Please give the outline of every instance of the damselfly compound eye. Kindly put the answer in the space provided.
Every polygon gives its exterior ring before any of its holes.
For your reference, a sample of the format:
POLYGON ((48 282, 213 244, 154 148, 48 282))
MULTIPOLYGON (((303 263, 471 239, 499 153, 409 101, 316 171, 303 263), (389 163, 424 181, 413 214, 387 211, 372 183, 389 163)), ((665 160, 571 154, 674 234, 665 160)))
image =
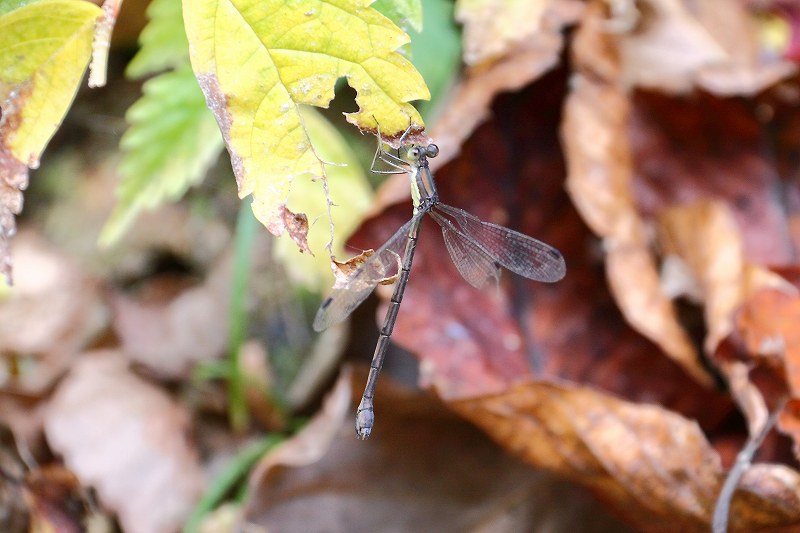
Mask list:
POLYGON ((412 157, 416 159, 417 157, 418 159, 421 154, 421 150, 418 146, 414 146, 409 152, 412 157))
POLYGON ((439 151, 439 150, 438 146, 434 144, 431 144, 427 146, 426 151, 426 156, 430 158, 434 158, 438 155, 439 151))

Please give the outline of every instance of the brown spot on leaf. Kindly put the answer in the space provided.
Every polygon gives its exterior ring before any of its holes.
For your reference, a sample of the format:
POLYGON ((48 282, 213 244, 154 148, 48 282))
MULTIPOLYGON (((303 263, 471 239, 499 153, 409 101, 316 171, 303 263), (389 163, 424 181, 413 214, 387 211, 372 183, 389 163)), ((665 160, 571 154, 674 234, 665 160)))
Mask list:
POLYGON ((313 256, 313 254, 308 245, 307 238, 309 229, 308 218, 304 213, 294 213, 288 209, 284 204, 280 209, 281 217, 285 228, 291 238, 299 248, 301 252, 306 252, 313 256))
POLYGON ((214 115, 219 126, 229 154, 237 183, 240 189, 244 179, 244 175, 245 171, 243 162, 241 158, 233 148, 230 141, 230 131, 233 120, 232 116, 228 109, 228 105, 227 98, 220 86, 216 75, 212 74, 200 74, 196 76, 199 84, 205 96, 207 105, 214 115))

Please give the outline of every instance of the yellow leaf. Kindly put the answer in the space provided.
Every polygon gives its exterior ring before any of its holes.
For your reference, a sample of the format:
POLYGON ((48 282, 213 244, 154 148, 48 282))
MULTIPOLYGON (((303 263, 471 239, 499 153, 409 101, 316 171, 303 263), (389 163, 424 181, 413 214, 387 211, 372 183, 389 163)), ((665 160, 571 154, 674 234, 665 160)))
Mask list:
POLYGON ((98 6, 81 0, 43 0, 10 12, 0 18, 0 100, 3 104, 4 121, 0 125, 0 140, 15 158, 32 168, 36 168, 41 153, 61 122, 74 96, 90 57, 93 32, 96 20, 103 13, 98 6))
MULTIPOLYGON (((301 115, 316 151, 323 159, 343 163, 326 167, 331 199, 334 203, 331 210, 333 222, 336 228, 336 236, 332 253, 339 257, 344 256, 344 244, 351 233, 357 228, 371 204, 372 194, 368 181, 357 158, 334 127, 313 109, 306 108, 301 115)), ((319 189, 319 185, 309 180, 303 180, 290 192, 289 203, 307 214, 310 225, 308 236, 308 246, 316 255, 298 254, 296 244, 291 239, 275 239, 275 255, 283 262, 290 277, 310 290, 319 290, 331 284, 331 264, 328 255, 316 252, 322 251, 331 238, 327 216, 327 204, 319 189)))
POLYGON ((0 271, 11 283, 11 261, 8 249, 9 240, 15 231, 14 216, 22 210, 22 192, 28 185, 28 168, 37 168, 42 151, 60 124, 73 99, 89 60, 95 23, 102 12, 98 6, 82 0, 42 0, 4 13, 0 18, 0 106, 2 110, 0 118, 0 271))
POLYGON ((273 0, 185 0, 184 15, 193 69, 222 130, 238 182, 240 197, 253 194, 253 209, 258 219, 274 234, 279 235, 286 229, 283 214, 297 209, 286 205, 293 181, 323 175, 323 164, 314 152, 300 114, 298 103, 326 107, 334 96, 334 83, 344 76, 357 93, 358 112, 348 115, 348 120, 364 129, 375 129, 376 119, 384 133, 392 137, 412 125, 422 130, 421 118, 408 101, 428 98, 429 94, 420 75, 408 61, 395 51, 410 39, 388 19, 370 7, 367 0, 303 0, 288 2, 273 0))

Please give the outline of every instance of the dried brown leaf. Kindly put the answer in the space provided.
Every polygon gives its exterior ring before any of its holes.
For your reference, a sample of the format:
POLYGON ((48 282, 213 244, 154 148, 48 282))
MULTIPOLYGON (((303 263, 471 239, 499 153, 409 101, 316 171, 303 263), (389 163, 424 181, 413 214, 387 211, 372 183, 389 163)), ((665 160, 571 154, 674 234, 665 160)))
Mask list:
POLYGON ((30 532, 80 533, 87 530, 87 524, 89 509, 86 499, 87 495, 82 489, 78 480, 73 473, 62 467, 53 466, 30 472, 25 478, 25 492, 30 514, 30 532))
MULTIPOLYGON (((338 427, 330 439, 326 428, 324 452, 310 457, 304 452, 301 466, 277 469, 265 478, 253 477, 260 481, 247 507, 246 528, 273 531, 320 531, 356 533, 379 531, 435 531, 443 533, 461 531, 573 531, 621 533, 627 530, 592 503, 581 489, 555 480, 549 475, 531 469, 504 454, 473 427, 456 417, 431 398, 399 388, 389 380, 383 380, 376 401, 380 406, 380 422, 368 442, 357 442, 352 424, 352 405, 347 405, 347 417, 337 413, 338 427)), ((360 390, 366 373, 359 372, 352 385, 360 390)))
POLYGON ((551 0, 517 0, 513 1, 491 0, 461 0, 456 4, 455 19, 463 25, 464 61, 467 65, 475 65, 506 54, 521 43, 534 38, 542 25, 542 18, 551 0))
POLYGON ((641 333, 657 344, 699 382, 709 385, 711 381, 701 363, 689 337, 680 324, 671 301, 662 289, 643 218, 639 214, 632 191, 632 158, 630 145, 626 141, 630 107, 629 98, 618 80, 619 66, 610 37, 604 30, 601 7, 596 2, 586 12, 575 38, 573 50, 577 73, 573 74, 571 91, 567 98, 561 130, 569 170, 566 185, 572 200, 586 222, 603 241, 609 285, 619 306, 629 323, 641 333))
POLYGON ((220 257, 202 284, 185 288, 186 280, 149 280, 150 290, 142 289, 143 296, 132 296, 122 293, 115 294, 113 298, 113 325, 120 339, 124 353, 132 360, 142 364, 163 376, 174 377, 184 376, 199 361, 210 360, 222 354, 228 339, 228 322, 219 311, 227 308, 230 291, 231 254, 229 250, 220 257))
MULTIPOLYGON (((719 456, 711 447, 697 424, 659 406, 628 403, 589 388, 563 384, 537 382, 517 385, 501 395, 451 403, 459 412, 481 427, 498 442, 533 465, 543 467, 577 480, 601 494, 634 526, 645 531, 708 531, 713 507, 723 473, 719 456)), ((763 465, 756 472, 748 473, 742 484, 742 494, 734 498, 732 523, 741 531, 795 524, 800 518, 800 474, 784 467, 763 465)))
POLYGON ((800 399, 800 332, 797 327, 800 322, 800 295, 783 290, 773 289, 765 289, 756 292, 749 298, 736 317, 736 324, 749 353, 772 361, 776 364, 784 367, 787 384, 792 397, 800 399))
POLYGON ((674 93, 686 92, 697 86, 722 95, 744 94, 751 95, 794 73, 795 68, 791 63, 767 58, 761 53, 759 36, 756 21, 744 2, 719 3, 714 0, 691 2, 683 0, 646 0, 635 4, 638 11, 633 17, 635 21, 628 30, 619 34, 619 46, 623 69, 622 80, 628 85, 674 93))
POLYGON ((204 474, 200 467, 196 450, 186 439, 189 429, 189 414, 159 389, 139 378, 129 371, 127 360, 117 352, 108 351, 84 354, 55 392, 46 412, 45 433, 52 449, 62 456, 66 465, 74 472, 85 486, 93 486, 105 506, 116 512, 124 531, 147 533, 172 532, 181 526, 205 485, 204 474))
POLYGON ((334 388, 326 397, 323 407, 303 429, 264 456, 250 476, 250 486, 254 489, 265 483, 269 483, 268 477, 274 474, 273 470, 280 466, 291 466, 295 467, 307 465, 317 462, 328 452, 331 443, 340 430, 343 422, 350 409, 351 399, 350 387, 351 371, 346 368, 340 375, 334 388))
POLYGON ((99 283, 81 271, 76 264, 37 234, 28 231, 16 236, 13 254, 26 265, 16 273, 16 283, 0 306, 0 350, 10 365, 20 366, 21 371, 1 384, 5 390, 37 395, 51 385, 68 367, 72 358, 106 325, 107 317, 101 298, 99 283))

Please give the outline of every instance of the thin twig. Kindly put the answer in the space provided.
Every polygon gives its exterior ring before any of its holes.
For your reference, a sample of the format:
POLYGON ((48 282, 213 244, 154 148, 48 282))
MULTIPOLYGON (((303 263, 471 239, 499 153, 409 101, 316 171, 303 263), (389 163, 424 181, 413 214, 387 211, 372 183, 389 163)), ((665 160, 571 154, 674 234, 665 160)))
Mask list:
POLYGON ((729 471, 716 502, 712 520, 712 533, 726 533, 732 498, 741 479, 752 463, 752 458, 763 442, 766 436, 776 423, 779 414, 787 403, 784 398, 769 416, 758 433, 749 437, 745 445, 739 453, 733 466, 729 471))

